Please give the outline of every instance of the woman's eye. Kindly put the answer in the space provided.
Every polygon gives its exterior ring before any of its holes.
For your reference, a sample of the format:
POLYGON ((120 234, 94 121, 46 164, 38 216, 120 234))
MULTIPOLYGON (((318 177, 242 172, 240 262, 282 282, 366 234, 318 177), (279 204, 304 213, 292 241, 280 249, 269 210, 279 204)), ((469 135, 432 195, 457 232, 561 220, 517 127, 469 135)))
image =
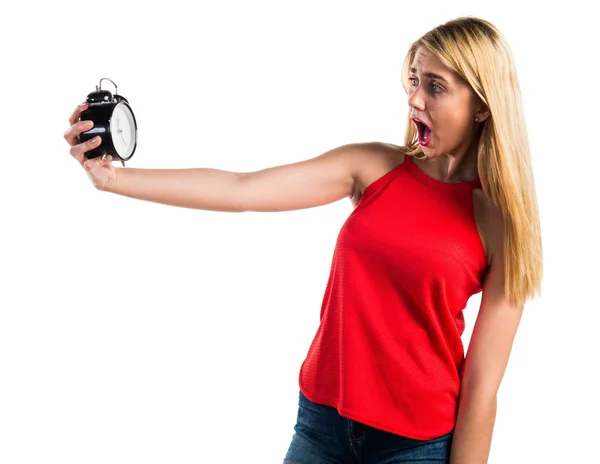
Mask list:
MULTIPOLYGON (((434 93, 440 93, 443 89, 437 85, 436 84, 432 84, 431 86, 432 90, 433 88, 437 88, 439 90, 434 90, 434 93)), ((416 82, 417 78, 409 78, 409 82, 414 85, 415 85, 414 82, 415 80, 416 82)))

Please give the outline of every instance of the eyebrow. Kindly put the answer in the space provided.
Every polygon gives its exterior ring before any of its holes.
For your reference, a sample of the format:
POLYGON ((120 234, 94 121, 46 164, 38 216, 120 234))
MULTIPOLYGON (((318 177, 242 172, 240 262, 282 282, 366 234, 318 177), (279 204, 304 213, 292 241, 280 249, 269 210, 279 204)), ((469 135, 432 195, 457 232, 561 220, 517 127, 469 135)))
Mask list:
MULTIPOLYGON (((437 79, 442 81, 446 83, 447 84, 449 84, 449 82, 443 77, 439 75, 432 72, 425 72, 424 75, 425 76, 431 79, 437 79)), ((410 68, 410 72, 416 74, 417 71, 416 68, 412 67, 410 68)))

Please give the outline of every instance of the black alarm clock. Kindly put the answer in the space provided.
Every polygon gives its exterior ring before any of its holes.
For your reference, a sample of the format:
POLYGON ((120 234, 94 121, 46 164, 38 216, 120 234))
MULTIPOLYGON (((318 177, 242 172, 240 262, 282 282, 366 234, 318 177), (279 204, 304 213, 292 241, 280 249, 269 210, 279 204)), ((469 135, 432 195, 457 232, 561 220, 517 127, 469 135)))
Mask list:
POLYGON ((86 100, 89 106, 80 114, 80 120, 93 120, 94 126, 90 131, 82 132, 79 136, 80 144, 97 136, 101 136, 102 140, 100 145, 84 154, 89 159, 99 157, 104 158, 110 154, 116 160, 121 160, 122 164, 133 156, 137 146, 137 125, 135 117, 127 99, 117 93, 117 86, 111 79, 102 78, 94 91, 88 94, 86 100), (109 81, 115 86, 115 94, 101 88, 103 79, 109 81))

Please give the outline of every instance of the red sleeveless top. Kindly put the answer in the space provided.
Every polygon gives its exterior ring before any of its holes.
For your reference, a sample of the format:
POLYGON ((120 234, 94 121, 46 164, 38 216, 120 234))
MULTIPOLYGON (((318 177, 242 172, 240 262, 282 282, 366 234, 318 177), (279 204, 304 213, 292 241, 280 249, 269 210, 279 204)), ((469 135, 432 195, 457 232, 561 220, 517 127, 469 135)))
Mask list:
POLYGON ((458 402, 459 383, 464 354, 461 336, 465 327, 463 311, 470 296, 481 291, 488 260, 474 218, 472 190, 481 186, 480 179, 459 183, 448 183, 429 177, 406 155, 402 163, 366 187, 358 204, 343 225, 338 236, 322 304, 319 327, 300 370, 299 381, 300 389, 309 400, 336 408, 341 415, 379 429, 415 439, 432 439, 454 430, 458 402))

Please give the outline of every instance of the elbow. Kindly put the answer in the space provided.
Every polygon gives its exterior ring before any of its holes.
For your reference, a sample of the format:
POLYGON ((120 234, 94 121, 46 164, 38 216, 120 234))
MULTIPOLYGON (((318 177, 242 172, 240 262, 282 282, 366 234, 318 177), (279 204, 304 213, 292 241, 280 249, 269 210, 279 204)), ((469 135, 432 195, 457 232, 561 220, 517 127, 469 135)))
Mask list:
POLYGON ((488 380, 476 379, 466 377, 461 379, 460 390, 460 396, 467 395, 470 397, 489 398, 493 398, 497 397, 498 389, 499 389, 497 384, 488 380))

